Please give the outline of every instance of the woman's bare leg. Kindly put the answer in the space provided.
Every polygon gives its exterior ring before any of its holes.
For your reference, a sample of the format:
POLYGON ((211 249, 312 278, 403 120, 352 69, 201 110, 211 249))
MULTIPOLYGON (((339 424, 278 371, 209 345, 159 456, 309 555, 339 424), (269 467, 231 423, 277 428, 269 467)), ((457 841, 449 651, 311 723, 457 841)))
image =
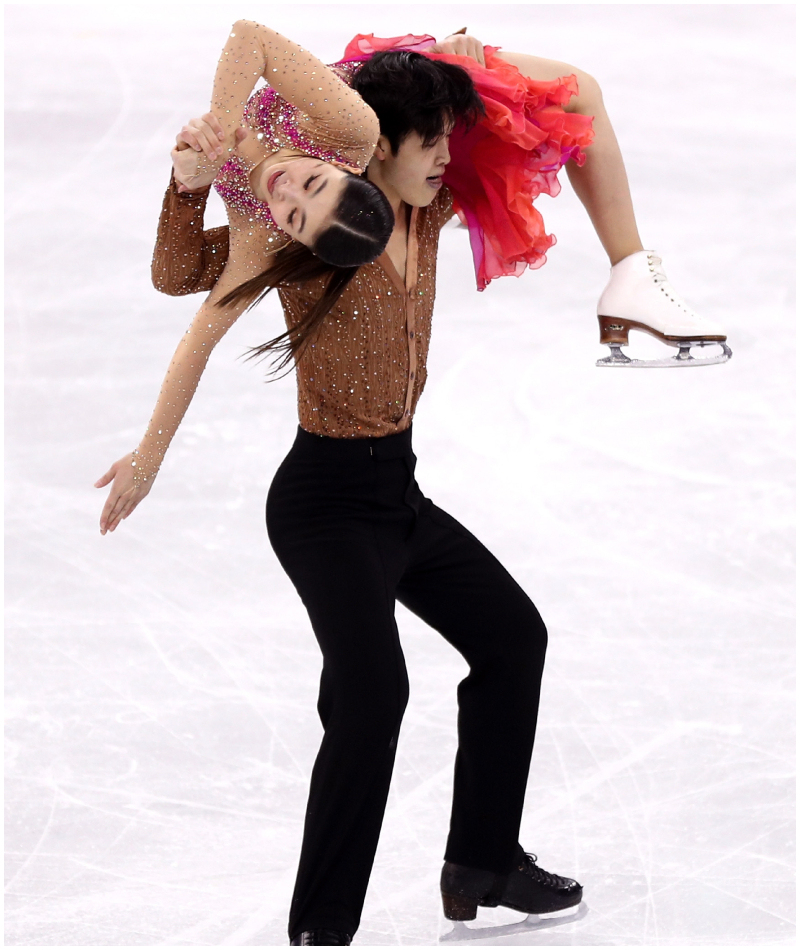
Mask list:
POLYGON ((593 116, 594 140, 586 152, 586 162, 581 168, 573 162, 567 163, 567 171, 571 184, 586 210, 612 265, 634 253, 643 250, 636 223, 628 181, 621 152, 605 108, 599 84, 592 76, 565 63, 529 55, 503 51, 499 55, 520 70, 526 76, 537 81, 547 81, 576 74, 580 93, 565 107, 566 111, 593 116))

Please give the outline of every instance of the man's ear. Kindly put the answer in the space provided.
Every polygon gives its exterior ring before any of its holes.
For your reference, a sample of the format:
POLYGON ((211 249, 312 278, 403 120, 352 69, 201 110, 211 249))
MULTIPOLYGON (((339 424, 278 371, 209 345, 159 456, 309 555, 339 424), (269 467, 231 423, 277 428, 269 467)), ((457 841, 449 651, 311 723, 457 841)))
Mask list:
POLYGON ((374 153, 375 157, 382 161, 386 160, 392 153, 390 143, 387 137, 381 134, 378 138, 374 153))

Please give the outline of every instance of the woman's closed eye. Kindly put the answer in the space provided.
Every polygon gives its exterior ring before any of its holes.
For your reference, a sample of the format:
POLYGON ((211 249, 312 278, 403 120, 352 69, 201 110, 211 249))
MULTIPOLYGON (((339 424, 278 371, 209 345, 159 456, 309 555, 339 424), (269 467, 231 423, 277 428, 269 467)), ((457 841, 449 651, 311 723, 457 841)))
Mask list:
MULTIPOLYGON (((308 192, 311 185, 315 180, 321 177, 319 173, 308 176, 303 185, 303 190, 308 192)), ((290 227, 293 225, 298 213, 298 209, 294 207, 287 217, 287 222, 290 227)), ((320 186, 313 192, 312 197, 317 195, 329 184, 325 179, 320 186)), ((298 233, 302 233, 304 229, 307 215, 303 212, 298 233)))

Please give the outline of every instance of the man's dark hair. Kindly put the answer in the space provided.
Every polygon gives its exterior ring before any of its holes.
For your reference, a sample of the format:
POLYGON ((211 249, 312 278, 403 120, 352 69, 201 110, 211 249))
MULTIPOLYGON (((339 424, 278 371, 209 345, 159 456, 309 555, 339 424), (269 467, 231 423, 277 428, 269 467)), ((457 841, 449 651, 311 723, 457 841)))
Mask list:
POLYGON ((392 152, 396 154, 403 140, 412 132, 418 133, 426 146, 431 145, 458 122, 470 127, 485 114, 483 104, 467 71, 456 65, 428 58, 418 53, 392 50, 377 53, 360 68, 353 79, 352 86, 375 112, 379 120, 381 133, 389 140, 392 152))

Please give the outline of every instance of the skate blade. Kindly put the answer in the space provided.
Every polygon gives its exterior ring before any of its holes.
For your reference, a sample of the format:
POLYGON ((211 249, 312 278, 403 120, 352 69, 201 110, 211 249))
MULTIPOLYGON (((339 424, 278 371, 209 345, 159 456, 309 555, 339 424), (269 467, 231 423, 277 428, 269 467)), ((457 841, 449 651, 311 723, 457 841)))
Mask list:
POLYGON ((453 930, 439 937, 439 943, 457 943, 496 938, 542 930, 550 929, 579 921, 588 914, 588 906, 582 901, 577 907, 569 909, 571 913, 558 912, 558 915, 543 916, 531 914, 521 921, 509 925, 493 926, 477 926, 469 927, 465 922, 454 922, 453 930))
POLYGON ((626 356, 620 351, 621 344, 608 344, 611 351, 611 356, 596 361, 596 366, 603 367, 634 368, 681 368, 726 363, 732 356, 732 352, 726 343, 713 341, 689 341, 678 345, 680 351, 675 356, 652 360, 633 359, 626 356), (714 356, 706 357, 693 357, 690 351, 691 347, 700 347, 711 346, 721 346, 722 352, 714 356))

